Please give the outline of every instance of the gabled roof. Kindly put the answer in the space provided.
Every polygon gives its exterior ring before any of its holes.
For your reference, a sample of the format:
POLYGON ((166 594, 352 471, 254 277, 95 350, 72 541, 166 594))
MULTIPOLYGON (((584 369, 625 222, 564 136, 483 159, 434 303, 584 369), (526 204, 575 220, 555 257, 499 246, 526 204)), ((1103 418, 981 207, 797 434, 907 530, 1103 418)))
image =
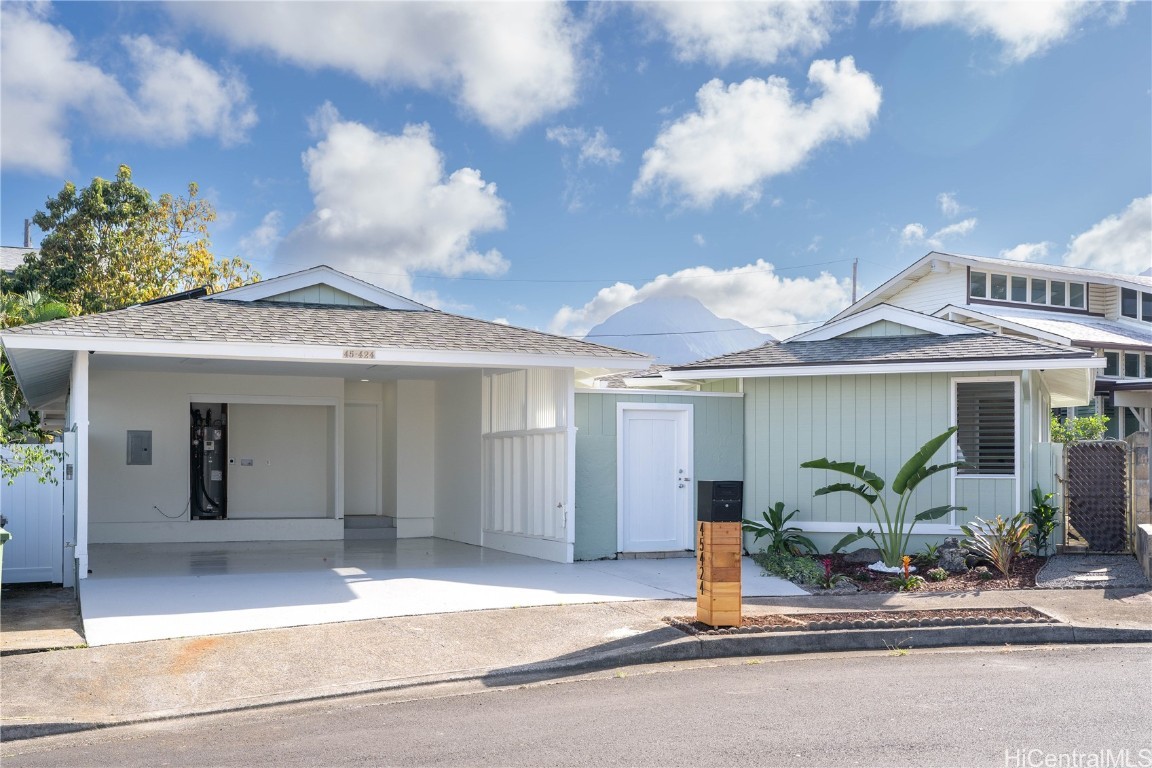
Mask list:
POLYGON ((1060 343, 1101 348, 1108 347, 1152 350, 1152 323, 1124 318, 1110 319, 1098 316, 1027 309, 1019 307, 983 304, 978 307, 966 306, 948 306, 938 311, 937 316, 964 318, 999 326, 1016 333, 1035 334, 1037 338, 1060 343))
POLYGON ((1094 357, 1092 351, 986 333, 970 333, 950 336, 924 335, 874 337, 845 337, 815 341, 791 341, 773 344, 676 367, 664 375, 686 373, 697 379, 711 377, 706 371, 727 372, 739 375, 826 375, 829 368, 841 368, 840 373, 856 373, 845 369, 859 366, 917 371, 937 369, 940 365, 960 371, 968 363, 981 363, 985 369, 1004 365, 1013 369, 1021 362, 1076 361, 1081 367, 1094 357), (813 373, 796 373, 803 369, 821 369, 813 373), (752 369, 766 373, 751 373, 752 369))
POLYGON ((832 339, 879 322, 885 321, 935 335, 950 335, 971 334, 977 331, 968 326, 888 304, 881 304, 840 319, 833 319, 816 328, 787 338, 786 343, 832 339))
MULTIPOLYGON (((211 345, 222 352, 232 345, 276 345, 337 348, 448 351, 568 357, 598 357, 632 362, 648 360, 644 355, 592 343, 432 310, 411 311, 369 307, 335 306, 281 302, 220 300, 218 296, 150 305, 140 305, 112 312, 68 318, 9 329, 4 332, 5 345, 17 348, 51 344, 52 348, 61 348, 65 339, 77 342, 69 348, 100 349, 97 340, 211 345)), ((131 346, 115 345, 127 353, 131 346)))
POLYGON ((836 315, 832 319, 837 320, 888 300, 893 296, 930 272, 955 265, 980 269, 999 270, 1016 274, 1052 279, 1075 280, 1135 289, 1145 291, 1152 290, 1152 277, 1140 275, 1129 275, 1072 267, 988 257, 944 253, 932 251, 836 315))
POLYGON ((339 271, 327 265, 319 265, 314 267, 213 294, 211 300, 238 301, 258 301, 319 285, 326 285, 380 307, 388 309, 422 311, 431 308, 339 271))

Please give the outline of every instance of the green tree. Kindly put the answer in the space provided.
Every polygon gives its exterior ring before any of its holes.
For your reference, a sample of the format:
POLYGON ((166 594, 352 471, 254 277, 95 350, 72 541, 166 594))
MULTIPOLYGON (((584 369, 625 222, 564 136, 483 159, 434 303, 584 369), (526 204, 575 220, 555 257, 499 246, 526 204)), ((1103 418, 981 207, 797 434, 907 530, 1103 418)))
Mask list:
POLYGON ((1097 441, 1103 439, 1107 431, 1108 417, 1102 414, 1096 414, 1078 417, 1073 416, 1061 421, 1054 413, 1051 417, 1050 430, 1053 442, 1060 443, 1072 443, 1084 441, 1097 441))
POLYGON ((214 292, 260 279, 243 259, 216 259, 211 250, 209 226, 217 218, 213 205, 199 196, 198 185, 190 183, 187 197, 165 194, 155 201, 149 192, 133 183, 131 168, 121 164, 114 180, 94 178, 89 186, 80 189, 68 181, 60 193, 46 201, 45 210, 36 212, 33 221, 45 234, 38 253, 28 257, 5 285, 12 292, 42 291, 65 302, 74 313, 83 314, 112 310, 204 285, 214 292))
MULTIPOLYGON (((0 444, 9 448, 9 455, 0 455, 0 474, 10 485, 19 474, 30 473, 36 475, 40 482, 56 482, 53 472, 55 462, 41 444, 51 440, 51 436, 42 429, 39 413, 27 410, 25 401, 9 365, 5 353, 0 350, 0 444)), ((23 295, 0 292, 0 326, 7 328, 69 316, 68 306, 33 291, 23 295)))

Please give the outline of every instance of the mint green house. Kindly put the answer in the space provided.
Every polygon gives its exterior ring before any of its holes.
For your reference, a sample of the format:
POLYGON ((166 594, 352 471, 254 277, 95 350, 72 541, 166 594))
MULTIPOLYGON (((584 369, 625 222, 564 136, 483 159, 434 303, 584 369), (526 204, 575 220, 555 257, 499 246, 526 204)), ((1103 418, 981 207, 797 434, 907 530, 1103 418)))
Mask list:
MULTIPOLYGON (((617 523, 617 552, 646 547, 631 538, 634 514, 626 505, 642 506, 644 499, 628 497, 630 486, 645 487, 638 478, 661 476, 675 487, 686 477, 697 479, 744 479, 744 516, 755 516, 779 500, 801 512, 794 520, 826 551, 845 534, 872 521, 866 503, 847 493, 813 497, 815 489, 844 477, 799 467, 802 462, 821 457, 860 462, 890 480, 904 461, 928 439, 957 424, 957 436, 934 458, 934 464, 963 459, 967 466, 932 477, 917 489, 916 509, 952 504, 968 509, 916 527, 917 535, 934 538, 960 534, 959 525, 981 516, 1010 515, 1028 507, 1031 487, 1052 483, 1047 451, 1050 408, 1081 406, 1092 399, 1096 372, 1106 363, 1091 350, 991 332, 883 303, 780 342, 672 368, 659 374, 665 386, 691 387, 696 391, 636 396, 635 408, 646 398, 656 414, 690 404, 695 418, 692 474, 668 475, 683 468, 660 458, 634 459, 631 454, 666 454, 674 428, 641 424, 645 417, 629 414, 625 395, 577 392, 577 558, 611 554, 611 522, 617 523), (742 413, 742 423, 732 423, 735 413, 742 413)), ((691 513, 663 514, 666 538, 648 549, 691 549, 691 513)), ((657 530, 656 520, 647 520, 638 529, 657 530)))

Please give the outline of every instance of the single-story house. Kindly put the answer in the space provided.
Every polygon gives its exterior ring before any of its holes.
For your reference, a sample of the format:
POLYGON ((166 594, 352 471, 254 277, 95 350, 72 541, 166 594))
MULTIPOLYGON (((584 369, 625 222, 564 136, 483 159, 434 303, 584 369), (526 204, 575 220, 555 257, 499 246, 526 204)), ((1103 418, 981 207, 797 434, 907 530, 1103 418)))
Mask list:
POLYGON ((1106 362, 1091 350, 999 334, 902 308, 881 304, 856 312, 780 342, 672 368, 659 375, 671 385, 694 384, 700 393, 734 393, 741 398, 743 414, 744 515, 752 518, 778 501, 800 512, 794 520, 825 551, 844 535, 873 522, 866 504, 851 493, 813 497, 814 490, 847 477, 799 467, 802 462, 823 457, 862 463, 890 482, 903 462, 928 440, 956 424, 960 431, 932 463, 965 460, 966 467, 935 475, 917 489, 917 510, 950 504, 967 508, 939 520, 917 524, 916 533, 934 538, 961 533, 958 526, 977 517, 1009 516, 1030 507, 1030 491, 1036 483, 1052 491, 1050 453, 1038 448, 1049 440, 1049 409, 1082 405, 1092 400, 1095 374, 1106 362))
POLYGON ((187 295, 110 312, 9 329, 0 336, 16 377, 32 407, 64 406, 76 447, 68 462, 76 537, 66 536, 66 562, 75 561, 80 579, 87 576, 88 544, 341 539, 347 525, 373 519, 394 528, 397 538, 433 536, 560 562, 573 561, 578 527, 576 510, 576 380, 647 367, 651 360, 637 353, 437 311, 326 267, 321 266, 208 296, 187 295))

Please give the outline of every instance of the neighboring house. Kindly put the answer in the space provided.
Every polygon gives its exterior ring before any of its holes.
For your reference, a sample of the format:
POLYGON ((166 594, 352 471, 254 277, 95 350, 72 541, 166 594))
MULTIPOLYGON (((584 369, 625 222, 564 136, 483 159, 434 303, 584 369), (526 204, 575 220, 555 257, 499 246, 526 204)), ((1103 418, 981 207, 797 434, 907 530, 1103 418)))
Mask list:
POLYGON ((26 255, 36 252, 36 249, 28 247, 20 247, 0 246, 0 272, 11 274, 16 268, 23 264, 26 255))
POLYGON ((352 518, 374 518, 394 526, 397 537, 438 537, 563 562, 572 561, 576 536, 576 382, 617 371, 646 369, 651 360, 637 353, 440 312, 322 266, 220 293, 10 329, 0 335, 17 379, 34 408, 64 403, 77 446, 74 457, 75 557, 81 579, 87 572, 87 544, 340 539, 352 518))
POLYGON ((903 462, 925 442, 956 423, 960 428, 954 441, 934 458, 936 464, 963 458, 968 466, 936 475, 917 488, 917 509, 954 504, 968 509, 916 527, 917 533, 935 537, 960 534, 959 525, 976 517, 1010 516, 1029 506, 1029 493, 1034 484, 1051 485, 1051 473, 1035 466, 1034 447, 1048 440, 1048 414, 1051 407, 1075 407, 1091 401, 1096 371, 1106 363, 1091 350, 1000 334, 882 303, 845 314, 816 329, 777 343, 673 368, 661 375, 670 382, 695 384, 703 392, 728 392, 742 395, 743 414, 743 442, 744 515, 752 518, 778 501, 801 512, 794 520, 826 550, 839 538, 872 520, 865 504, 851 493, 813 497, 815 489, 848 477, 799 467, 802 462, 820 457, 863 463, 890 482, 903 462))
POLYGON ((1105 358, 1105 366, 1096 382, 1092 407, 1079 412, 1101 412, 1109 417, 1109 437, 1124 437, 1136 431, 1148 431, 1152 422, 1152 277, 1120 274, 1036 263, 931 252, 837 315, 838 320, 883 302, 999 333, 1090 349, 1105 358))

